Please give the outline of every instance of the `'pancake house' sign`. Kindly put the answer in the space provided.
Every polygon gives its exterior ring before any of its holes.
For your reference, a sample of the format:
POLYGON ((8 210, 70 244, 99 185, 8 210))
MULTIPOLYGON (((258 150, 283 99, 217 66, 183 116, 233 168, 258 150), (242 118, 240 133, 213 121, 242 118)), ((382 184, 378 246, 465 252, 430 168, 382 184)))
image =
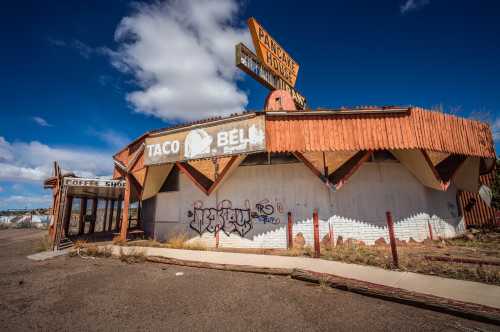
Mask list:
POLYGON ((254 18, 248 18, 248 25, 257 55, 265 64, 292 87, 294 87, 298 75, 299 65, 269 34, 254 18))
POLYGON ((187 128, 176 131, 149 137, 146 140, 144 165, 151 165, 181 161, 216 157, 228 155, 257 152, 265 150, 265 124, 264 117, 260 116, 254 116, 246 119, 227 122, 212 126, 206 127, 199 126, 192 128, 187 128))

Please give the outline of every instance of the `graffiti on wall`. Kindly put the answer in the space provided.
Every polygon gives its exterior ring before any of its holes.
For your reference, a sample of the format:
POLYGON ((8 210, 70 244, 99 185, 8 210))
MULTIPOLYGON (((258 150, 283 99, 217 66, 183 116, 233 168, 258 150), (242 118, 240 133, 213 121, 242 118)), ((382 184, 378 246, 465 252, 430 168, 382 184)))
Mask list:
POLYGON ((251 216, 251 212, 249 204, 243 208, 232 208, 232 202, 228 200, 222 200, 216 208, 207 208, 203 207, 203 203, 200 201, 195 202, 193 206, 193 211, 188 211, 188 217, 193 218, 190 222, 190 227, 201 235, 206 231, 212 233, 221 230, 228 236, 232 233, 236 233, 243 237, 252 229, 251 216))
POLYGON ((282 206, 280 202, 276 202, 276 207, 267 199, 265 199, 255 204, 255 211, 252 212, 252 218, 259 222, 266 224, 268 223, 273 224, 279 224, 281 220, 277 217, 273 216, 276 209, 280 213, 282 213, 282 206))
POLYGON ((187 214, 190 219, 189 227, 201 235, 205 232, 213 233, 221 230, 227 235, 235 233, 243 237, 252 229, 254 221, 266 224, 276 225, 280 223, 280 218, 273 215, 276 213, 283 213, 283 205, 277 201, 273 205, 269 199, 262 200, 255 204, 255 210, 251 211, 251 203, 246 199, 243 208, 235 208, 230 200, 221 200, 217 207, 204 207, 202 201, 196 201, 193 205, 193 210, 189 210, 187 214))

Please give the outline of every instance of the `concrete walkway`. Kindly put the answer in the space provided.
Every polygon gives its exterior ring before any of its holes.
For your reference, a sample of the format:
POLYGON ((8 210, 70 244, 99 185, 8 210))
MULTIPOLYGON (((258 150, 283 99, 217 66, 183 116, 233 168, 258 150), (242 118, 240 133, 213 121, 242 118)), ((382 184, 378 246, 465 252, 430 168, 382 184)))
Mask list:
POLYGON ((407 290, 466 302, 480 304, 500 309, 500 287, 477 282, 457 280, 408 272, 391 271, 380 268, 312 258, 249 254, 206 251, 200 251, 160 248, 138 247, 122 247, 109 245, 113 255, 119 255, 121 249, 126 254, 139 250, 147 256, 165 257, 186 260, 211 263, 256 266, 254 267, 303 269, 315 272, 332 274, 338 276, 407 290))
POLYGON ((70 250, 69 248, 67 249, 54 251, 50 250, 51 251, 45 251, 37 253, 27 256, 27 258, 33 260, 38 261, 42 261, 55 258, 61 256, 69 254, 70 250))

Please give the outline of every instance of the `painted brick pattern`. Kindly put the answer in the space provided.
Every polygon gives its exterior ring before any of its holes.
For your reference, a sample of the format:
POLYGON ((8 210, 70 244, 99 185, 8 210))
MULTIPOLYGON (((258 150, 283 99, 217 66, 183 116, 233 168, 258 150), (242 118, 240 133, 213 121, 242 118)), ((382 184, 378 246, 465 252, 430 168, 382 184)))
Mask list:
POLYGON ((336 238, 341 235, 344 240, 349 238, 361 240, 368 244, 372 244, 378 239, 382 237, 389 241, 385 213, 388 209, 393 213, 395 224, 395 232, 398 239, 407 241, 411 238, 417 241, 422 241, 429 236, 427 222, 432 225, 434 236, 452 237, 465 231, 463 219, 457 215, 456 190, 452 185, 447 192, 441 192, 424 187, 417 179, 400 164, 396 162, 365 163, 343 188, 337 192, 331 192, 302 164, 264 165, 239 167, 214 194, 207 197, 181 173, 180 192, 160 193, 150 202, 144 205, 145 214, 150 220, 146 220, 148 234, 160 240, 166 240, 170 236, 180 233, 186 233, 194 241, 200 241, 210 247, 215 246, 215 237, 213 233, 204 232, 201 236, 188 226, 190 222, 188 211, 193 209, 194 202, 208 208, 216 207, 221 201, 231 199, 231 207, 240 208, 249 203, 252 207, 264 197, 269 199, 273 203, 279 201, 282 206, 282 211, 273 215, 280 218, 280 224, 265 224, 254 221, 251 229, 244 238, 234 234, 227 236, 224 232, 220 231, 219 242, 220 247, 251 248, 287 248, 286 213, 291 210, 294 219, 293 236, 302 233, 308 246, 314 246, 312 212, 315 208, 319 210, 319 223, 320 239, 327 235, 331 224, 336 238))

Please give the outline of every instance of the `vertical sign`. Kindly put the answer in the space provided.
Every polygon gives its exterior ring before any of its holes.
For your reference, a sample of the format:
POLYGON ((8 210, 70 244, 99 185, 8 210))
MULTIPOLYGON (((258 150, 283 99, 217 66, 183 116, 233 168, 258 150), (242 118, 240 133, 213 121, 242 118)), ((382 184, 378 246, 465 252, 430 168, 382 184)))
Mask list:
POLYGON ((257 55, 262 62, 292 87, 294 87, 298 75, 299 65, 281 46, 275 39, 271 37, 267 31, 253 18, 248 19, 248 25, 252 38, 257 55))

